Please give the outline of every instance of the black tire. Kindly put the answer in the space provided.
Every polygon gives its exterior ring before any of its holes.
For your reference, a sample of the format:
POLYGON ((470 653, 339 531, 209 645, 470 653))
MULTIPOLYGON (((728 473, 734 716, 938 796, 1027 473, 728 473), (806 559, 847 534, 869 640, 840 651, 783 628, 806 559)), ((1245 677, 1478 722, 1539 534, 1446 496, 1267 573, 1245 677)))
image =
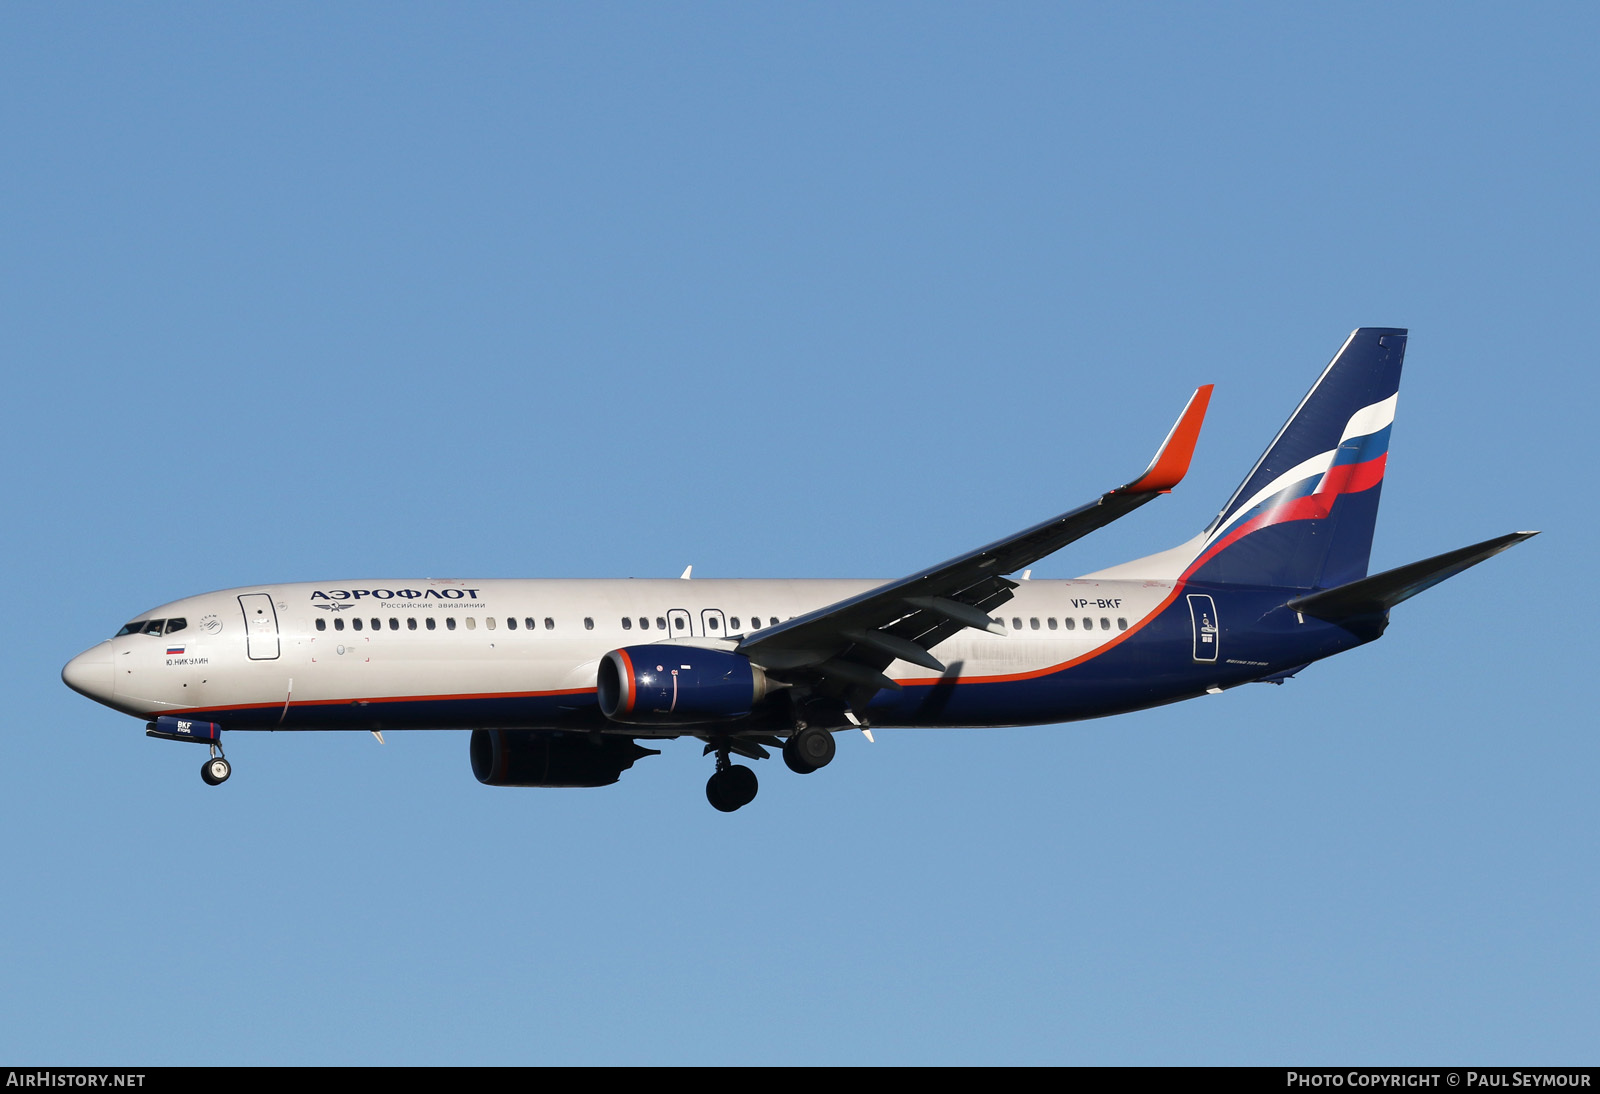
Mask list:
POLYGON ((737 809, 750 803, 757 795, 759 784, 756 774, 751 768, 740 765, 733 765, 721 773, 723 781, 723 793, 726 799, 733 803, 733 808, 737 809))
POLYGON ((732 804, 725 795, 722 773, 718 772, 713 774, 708 780, 706 787, 706 795, 709 803, 717 810, 723 812, 732 812, 739 808, 739 804, 732 804))
POLYGON ((789 744, 792 745, 797 759, 813 771, 826 766, 833 760, 836 750, 836 744, 833 733, 829 730, 817 727, 810 727, 791 737, 789 744))
POLYGON ((223 757, 213 757, 207 759, 202 766, 202 779, 209 785, 219 785, 227 780, 231 775, 231 764, 223 757))
POLYGON ((792 771, 798 774, 808 774, 814 772, 815 768, 808 765, 799 753, 796 744, 797 735, 789 738, 785 743, 782 750, 782 754, 785 765, 792 771))

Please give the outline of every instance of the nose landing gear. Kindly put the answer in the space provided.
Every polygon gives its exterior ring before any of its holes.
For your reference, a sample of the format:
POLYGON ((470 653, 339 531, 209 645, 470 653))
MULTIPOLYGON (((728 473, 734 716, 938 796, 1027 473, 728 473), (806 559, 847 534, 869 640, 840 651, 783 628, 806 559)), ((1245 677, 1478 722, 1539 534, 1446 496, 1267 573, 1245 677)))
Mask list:
POLYGON ((155 738, 204 744, 209 747, 210 757, 202 764, 201 777, 206 784, 214 786, 224 782, 231 776, 231 765, 224 756, 220 741, 222 726, 216 723, 186 719, 163 715, 146 725, 146 736, 155 738))
POLYGON ((216 786, 226 781, 231 775, 231 765, 223 755, 219 744, 214 743, 210 745, 212 754, 203 764, 201 770, 201 778, 209 785, 216 786))

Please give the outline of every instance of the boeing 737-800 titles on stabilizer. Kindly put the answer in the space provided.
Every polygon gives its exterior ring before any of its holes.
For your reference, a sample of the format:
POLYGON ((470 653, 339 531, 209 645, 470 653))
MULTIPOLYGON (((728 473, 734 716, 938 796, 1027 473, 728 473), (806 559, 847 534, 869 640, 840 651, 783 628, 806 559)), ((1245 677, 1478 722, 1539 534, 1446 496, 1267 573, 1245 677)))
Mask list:
POLYGON ((812 773, 834 759, 836 730, 878 727, 990 727, 1063 722, 1147 708, 1256 681, 1281 682, 1312 662, 1379 638, 1393 606, 1535 533, 1518 531, 1370 577, 1367 569, 1407 337, 1403 329, 1363 328, 1354 331, 1226 505, 1202 533, 1178 547, 1073 580, 1018 580, 1008 576, 1172 489, 1186 474, 1212 388, 1198 388, 1145 473, 1082 507, 898 581, 794 580, 371 580, 262 585, 186 598, 148 611, 66 665, 62 679, 83 695, 147 722, 147 735, 209 745, 201 777, 215 786, 231 775, 220 739, 225 730, 332 730, 469 729, 472 772, 493 787, 607 786, 651 750, 638 741, 693 736, 716 758, 706 795, 717 810, 736 811, 757 795, 757 775, 730 757, 765 758, 777 747, 793 772, 812 773))

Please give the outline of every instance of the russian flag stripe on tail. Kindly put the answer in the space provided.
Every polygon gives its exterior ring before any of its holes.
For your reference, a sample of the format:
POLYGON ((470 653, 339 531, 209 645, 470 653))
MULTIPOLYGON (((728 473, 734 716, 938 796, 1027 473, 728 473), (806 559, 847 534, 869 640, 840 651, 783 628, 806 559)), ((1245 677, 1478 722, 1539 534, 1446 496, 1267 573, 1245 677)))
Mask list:
POLYGON ((1408 332, 1397 328, 1358 328, 1350 337, 1206 532, 1188 573, 1202 580, 1306 588, 1329 588, 1366 576, 1408 332))

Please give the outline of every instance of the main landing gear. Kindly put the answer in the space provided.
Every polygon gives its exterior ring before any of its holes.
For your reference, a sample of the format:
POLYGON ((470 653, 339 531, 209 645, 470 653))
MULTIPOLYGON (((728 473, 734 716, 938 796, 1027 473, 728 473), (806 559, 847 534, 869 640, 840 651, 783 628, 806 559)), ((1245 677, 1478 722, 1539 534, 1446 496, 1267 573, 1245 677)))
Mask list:
POLYGON ((201 778, 209 785, 216 786, 226 781, 231 775, 231 765, 224 756, 219 744, 211 744, 211 756, 203 764, 201 770, 201 778))
POLYGON ((832 732, 823 728, 812 726, 800 730, 789 737, 783 747, 784 763, 793 771, 800 774, 809 774, 827 765, 835 757, 836 745, 832 732))
MULTIPOLYGON (((761 744, 778 745, 776 737, 733 739, 722 737, 710 739, 706 747, 707 753, 716 752, 716 769, 706 784, 706 796, 712 806, 721 812, 733 812, 752 802, 758 792, 758 778, 751 768, 730 762, 732 751, 753 759, 769 756, 761 744)), ((795 773, 808 774, 827 765, 834 757, 836 749, 834 734, 829 729, 800 722, 782 745, 785 764, 795 773)))
POLYGON ((728 750, 724 748, 717 751, 717 768, 706 784, 707 799, 713 807, 722 812, 733 812, 754 800, 760 784, 755 773, 750 767, 732 764, 728 757, 728 750))

